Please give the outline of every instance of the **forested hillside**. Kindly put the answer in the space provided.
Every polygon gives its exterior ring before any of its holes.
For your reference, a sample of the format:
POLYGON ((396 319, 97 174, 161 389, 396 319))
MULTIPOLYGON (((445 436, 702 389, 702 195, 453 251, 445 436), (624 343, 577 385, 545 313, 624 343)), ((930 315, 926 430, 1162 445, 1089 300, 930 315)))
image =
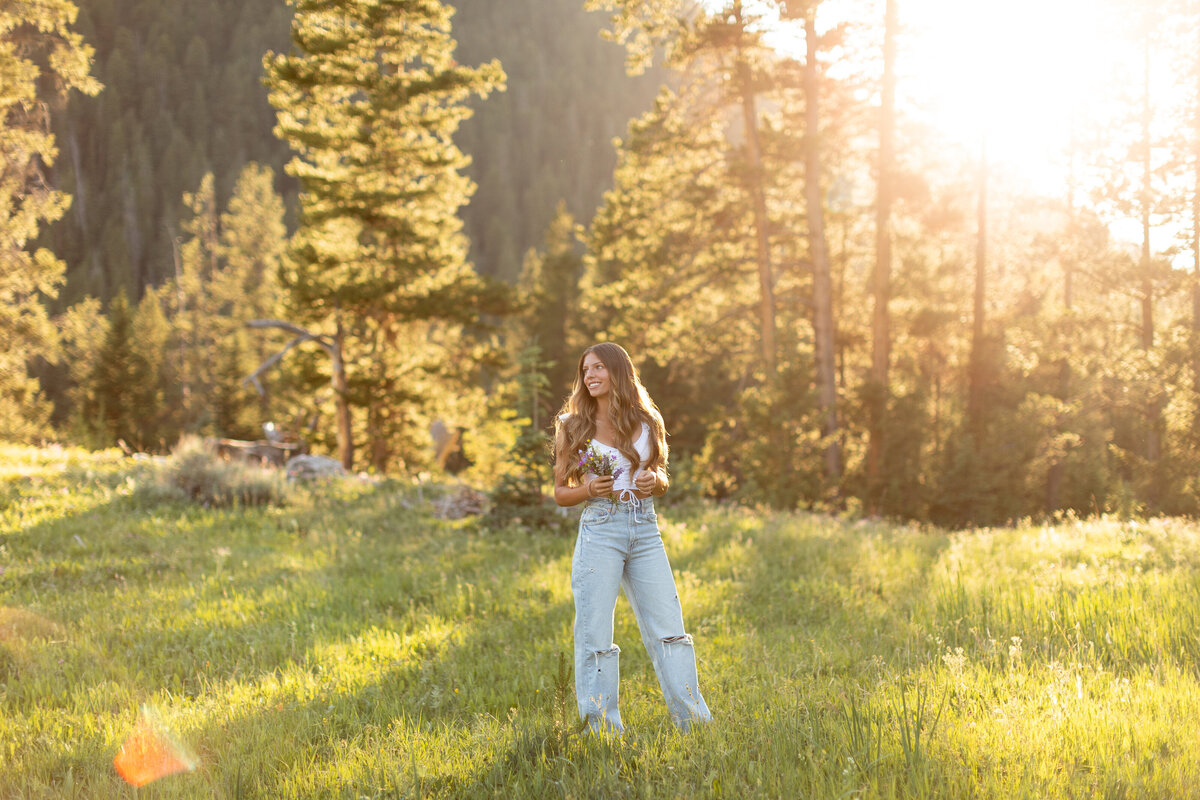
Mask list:
POLYGON ((429 441, 436 425, 461 442, 479 486, 524 474, 511 496, 541 502, 546 434, 583 347, 607 339, 629 348, 668 426, 677 488, 782 507, 860 505, 870 512, 958 526, 1061 513, 1200 512, 1200 61, 1200 10, 1157 0, 1134 12, 1115 0, 1085 16, 1059 3, 1034 30, 984 4, 865 2, 630 0, 463 2, 455 15, 437 0, 310 0, 192 3, 102 0, 80 9, 59 0, 52 31, 40 6, 0 11, 1 76, 52 73, 0 92, 0 129, 23 172, 0 187, 0 245, 0 297, 0 351, 30 370, 0 383, 0 436, 168 451, 182 433, 249 438, 270 421, 351 467, 410 474, 445 466, 444 448, 429 441), (972 31, 996 29, 995 40, 1026 41, 1027 60, 977 46, 972 31), (72 51, 76 64, 54 84, 56 62, 37 48, 72 51), (624 74, 625 58, 660 71, 637 81, 624 74), (54 139, 39 108, 56 108, 54 139), (1051 33, 1084 25, 1069 43, 1051 33))
MULTIPOLYGON (((182 235, 183 193, 196 191, 205 172, 212 171, 219 204, 229 199, 241 168, 251 160, 274 168, 282 194, 294 196, 295 184, 282 171, 290 151, 272 132, 276 120, 262 83, 264 53, 287 51, 292 10, 283 0, 99 0, 81 4, 76 29, 95 50, 93 73, 106 87, 97 98, 74 94, 56 115, 54 127, 61 153, 51 181, 75 198, 69 213, 43 236, 43 243, 68 264, 62 307, 86 295, 110 298, 123 288, 134 299, 175 272, 175 240, 182 235)), ((475 161, 467 172, 480 186, 474 200, 463 212, 477 270, 504 279, 515 279, 525 251, 539 242, 561 198, 580 219, 590 218, 611 178, 615 157, 611 141, 649 102, 654 82, 624 76, 624 52, 597 36, 603 20, 574 2, 462 0, 453 22, 460 63, 475 64, 499 58, 509 76, 507 93, 492 96, 462 128, 459 144, 475 161)))
POLYGON ((540 245, 560 199, 565 200, 569 211, 580 221, 590 220, 601 200, 601 192, 611 185, 616 161, 612 138, 625 135, 629 120, 648 108, 663 76, 631 78, 624 73, 624 49, 600 40, 603 16, 582 11, 582 4, 573 0, 457 0, 454 34, 459 43, 459 60, 470 65, 498 57, 508 76, 508 91, 477 104, 476 116, 465 122, 457 141, 475 161, 468 172, 477 182, 478 192, 463 212, 477 270, 509 281, 516 278, 527 249, 540 245))

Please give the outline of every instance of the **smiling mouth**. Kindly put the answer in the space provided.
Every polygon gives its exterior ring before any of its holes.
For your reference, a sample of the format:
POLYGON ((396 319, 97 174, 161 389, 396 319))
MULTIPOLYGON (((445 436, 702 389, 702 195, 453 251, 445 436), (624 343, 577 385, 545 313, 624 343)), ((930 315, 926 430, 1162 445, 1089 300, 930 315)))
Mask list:
POLYGON ((595 382, 593 383, 589 383, 587 384, 587 388, 592 389, 599 388, 601 384, 599 382, 595 382))

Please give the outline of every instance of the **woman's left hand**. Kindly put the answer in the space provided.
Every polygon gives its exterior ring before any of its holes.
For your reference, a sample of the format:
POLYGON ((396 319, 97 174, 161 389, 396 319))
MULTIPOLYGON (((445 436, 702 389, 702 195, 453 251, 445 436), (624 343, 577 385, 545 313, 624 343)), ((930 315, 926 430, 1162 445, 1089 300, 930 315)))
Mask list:
POLYGON ((652 493, 658 484, 657 470, 642 470, 634 479, 635 488, 640 492, 648 494, 652 493))

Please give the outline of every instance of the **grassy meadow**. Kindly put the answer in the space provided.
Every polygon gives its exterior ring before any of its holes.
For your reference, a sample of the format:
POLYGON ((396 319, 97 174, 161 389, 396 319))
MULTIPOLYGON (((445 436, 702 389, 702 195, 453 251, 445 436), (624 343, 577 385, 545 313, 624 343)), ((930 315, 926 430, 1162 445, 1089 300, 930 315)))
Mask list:
POLYGON ((685 736, 673 729, 625 600, 617 605, 625 733, 620 739, 579 734, 571 673, 570 530, 485 532, 475 520, 439 520, 434 486, 353 481, 293 491, 284 505, 213 510, 144 490, 153 466, 106 454, 0 447, 0 798, 360 798, 1027 797, 1182 798, 1200 794, 1200 526, 1182 520, 1074 520, 959 533, 810 514, 708 505, 660 506, 660 517, 715 723, 685 736), (117 775, 112 761, 147 705, 196 755, 197 767, 134 790, 117 775))

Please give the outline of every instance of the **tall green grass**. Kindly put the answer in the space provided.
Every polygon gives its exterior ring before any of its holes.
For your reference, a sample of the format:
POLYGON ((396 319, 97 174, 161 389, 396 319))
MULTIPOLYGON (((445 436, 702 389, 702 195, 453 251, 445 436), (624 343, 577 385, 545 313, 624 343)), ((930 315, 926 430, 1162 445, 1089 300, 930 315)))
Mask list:
POLYGON ((138 490, 154 471, 106 454, 0 448, 0 798, 768 797, 1187 797, 1200 795, 1198 644, 1200 617, 1200 530, 1187 521, 1074 521, 962 533, 734 507, 664 505, 660 516, 715 723, 685 737, 671 727, 627 605, 618 605, 617 642, 623 646, 623 738, 588 737, 576 725, 570 660, 572 609, 568 579, 572 539, 559 533, 481 530, 474 522, 437 520, 427 490, 400 482, 335 484, 291 491, 287 505, 209 509, 138 490), (134 790, 119 779, 111 763, 143 704, 149 704, 199 756, 198 769, 134 790))

